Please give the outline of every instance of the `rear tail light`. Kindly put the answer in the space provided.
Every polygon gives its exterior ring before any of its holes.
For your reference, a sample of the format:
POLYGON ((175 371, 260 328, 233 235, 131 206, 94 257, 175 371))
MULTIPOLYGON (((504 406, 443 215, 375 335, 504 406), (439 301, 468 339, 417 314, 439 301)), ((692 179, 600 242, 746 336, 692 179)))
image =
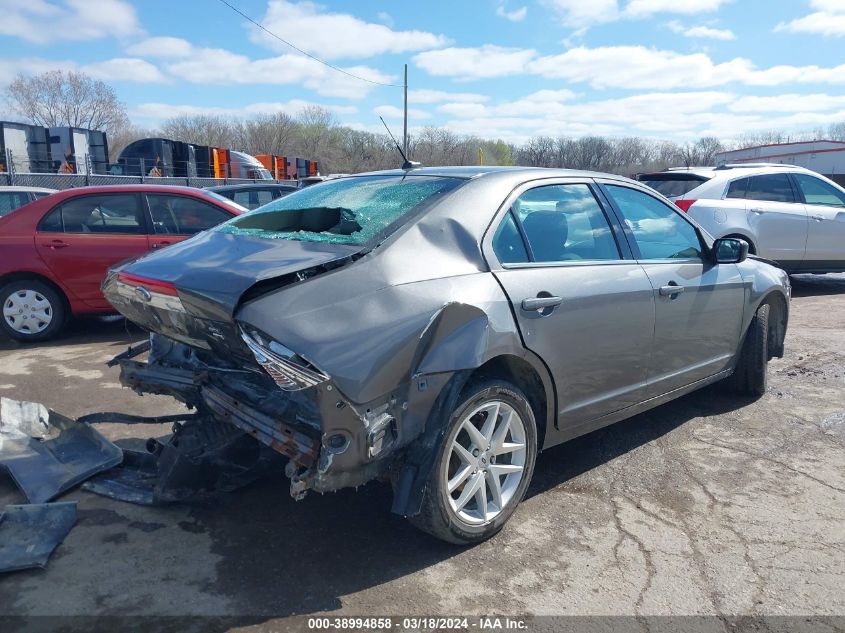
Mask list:
POLYGON ((177 312, 186 312, 179 296, 175 285, 169 282, 152 279, 124 272, 119 272, 116 283, 118 293, 126 298, 146 304, 154 307, 177 312))
POLYGON ((285 391, 298 391, 321 384, 329 380, 328 376, 286 347, 268 337, 262 333, 252 328, 241 326, 241 337, 254 356, 257 362, 273 380, 279 388, 285 391))
POLYGON ((698 200, 694 199, 681 199, 675 201, 676 206, 684 212, 688 214, 690 207, 698 200))

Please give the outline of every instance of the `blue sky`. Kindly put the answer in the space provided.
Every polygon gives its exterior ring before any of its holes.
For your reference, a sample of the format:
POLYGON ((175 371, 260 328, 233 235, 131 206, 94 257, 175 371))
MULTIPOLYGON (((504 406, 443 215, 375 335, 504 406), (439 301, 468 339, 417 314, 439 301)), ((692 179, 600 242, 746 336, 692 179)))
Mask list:
MULTIPOLYGON (((228 0, 244 12, 305 51, 380 83, 401 83, 402 64, 409 63, 411 94, 410 130, 429 125, 445 126, 457 132, 520 142, 536 134, 579 136, 586 134, 640 135, 681 141, 711 134, 728 139, 748 131, 776 129, 800 131, 845 121, 845 0, 430 0, 426 2, 250 0, 228 0)), ((27 74, 55 68, 83 70, 114 85, 135 124, 153 127, 164 119, 182 113, 215 113, 239 116, 283 110, 293 114, 305 104, 321 104, 333 110, 344 124, 380 131, 379 113, 399 132, 403 90, 358 81, 331 70, 266 36, 217 0, 0 0, 0 87, 19 72, 27 74)))

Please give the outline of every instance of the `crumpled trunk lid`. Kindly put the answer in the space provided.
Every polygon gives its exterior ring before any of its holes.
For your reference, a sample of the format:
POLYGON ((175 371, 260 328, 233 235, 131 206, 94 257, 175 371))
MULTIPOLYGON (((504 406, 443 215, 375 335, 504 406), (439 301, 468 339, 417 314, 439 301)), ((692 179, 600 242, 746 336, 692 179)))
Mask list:
POLYGON ((233 320, 234 312, 242 301, 291 283, 296 283, 351 261, 362 248, 357 246, 278 239, 267 239, 209 230, 193 238, 111 269, 103 285, 104 295, 119 312, 138 325, 197 347, 215 350, 223 354, 241 354, 246 351, 233 320))

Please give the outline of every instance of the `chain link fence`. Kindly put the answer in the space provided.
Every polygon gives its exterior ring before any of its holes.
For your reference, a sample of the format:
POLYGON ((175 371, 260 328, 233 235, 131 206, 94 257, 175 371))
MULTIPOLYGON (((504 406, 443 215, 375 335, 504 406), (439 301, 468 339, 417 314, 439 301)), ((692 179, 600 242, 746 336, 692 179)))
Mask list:
POLYGON ((0 185, 34 187, 62 190, 76 187, 137 184, 147 184, 185 186, 201 188, 220 185, 276 182, 296 184, 295 180, 270 180, 254 178, 211 178, 203 174, 196 176, 196 166, 180 163, 175 164, 152 162, 147 166, 142 159, 140 166, 112 165, 107 169, 106 165, 92 164, 89 156, 78 164, 70 159, 55 161, 55 171, 47 171, 49 161, 33 159, 30 155, 24 161, 7 149, 4 155, 0 152, 0 185), (134 172, 134 175, 125 175, 125 171, 134 172))
POLYGON ((117 176, 104 174, 54 174, 32 173, 14 173, 6 172, 0 174, 0 185, 14 186, 37 187, 61 190, 75 187, 138 184, 147 184, 185 186, 201 188, 220 185, 277 182, 284 182, 293 184, 297 181, 274 181, 250 179, 185 177, 187 178, 162 177, 117 176))

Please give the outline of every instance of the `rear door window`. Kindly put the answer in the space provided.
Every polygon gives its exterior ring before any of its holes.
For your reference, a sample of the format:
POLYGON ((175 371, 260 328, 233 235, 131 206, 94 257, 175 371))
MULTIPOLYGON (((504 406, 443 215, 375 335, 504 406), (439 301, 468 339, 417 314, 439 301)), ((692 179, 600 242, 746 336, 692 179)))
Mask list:
POLYGON ((517 227, 512 213, 508 212, 497 230, 493 240, 493 249, 500 263, 524 263, 529 261, 528 254, 523 240, 517 227))
POLYGON ((148 194, 146 198, 150 211, 153 224, 153 230, 155 234, 191 235, 211 228, 231 218, 230 214, 209 204, 195 198, 187 196, 160 194, 148 194))
POLYGON ((137 194, 128 193, 80 196, 67 201, 47 215, 39 224, 38 231, 74 233, 117 234, 143 234, 145 230, 137 194))
POLYGON ((748 189, 746 193, 746 198, 752 200, 792 203, 797 201, 787 174, 764 174, 766 175, 753 176, 749 178, 748 189))
MULTIPOLYGON (((584 184, 566 184, 542 186, 527 190, 519 196, 512 206, 512 211, 519 220, 528 243, 533 262, 559 262, 593 260, 620 260, 620 254, 609 224, 602 209, 588 185, 584 184)), ((510 233, 501 233, 503 239, 510 233)))
POLYGON ((746 197, 746 193, 748 189, 749 179, 747 178, 743 178, 731 182, 729 185, 726 198, 743 199, 746 197))

